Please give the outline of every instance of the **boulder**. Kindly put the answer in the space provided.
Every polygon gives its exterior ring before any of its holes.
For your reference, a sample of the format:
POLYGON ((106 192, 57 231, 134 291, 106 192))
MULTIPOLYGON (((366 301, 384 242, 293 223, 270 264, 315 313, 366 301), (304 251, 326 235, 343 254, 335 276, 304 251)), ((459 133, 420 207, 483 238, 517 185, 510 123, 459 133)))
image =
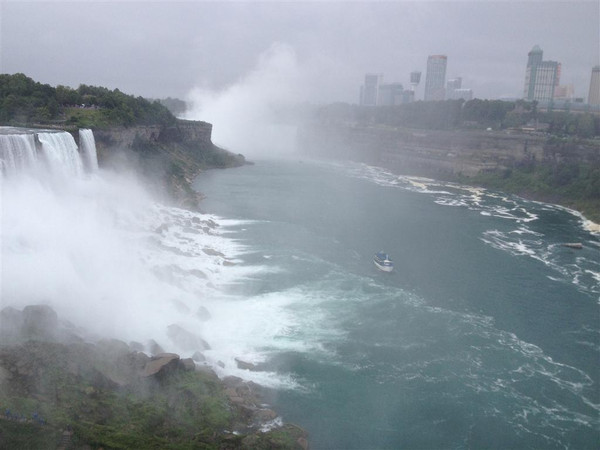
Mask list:
POLYGON ((168 325, 167 334, 172 341, 182 349, 191 351, 200 350, 207 350, 211 348, 208 343, 198 336, 186 330, 177 324, 168 325))
POLYGON ((196 317, 200 320, 202 321, 206 321, 210 320, 211 316, 210 311, 209 313, 208 309, 203 306, 200 306, 197 311, 196 313, 196 317))
POLYGON ((195 364, 192 358, 186 358, 181 360, 181 364, 184 370, 188 371, 192 371, 195 370, 195 364))
POLYGON ((206 358, 201 352, 197 351, 192 355, 192 359, 195 361, 200 362, 206 362, 206 358))
POLYGON ((169 373, 178 369, 179 365, 180 359, 179 355, 172 353, 162 353, 151 358, 145 366, 141 374, 143 377, 147 377, 159 375, 163 375, 169 373))
POLYGON ((255 369, 255 365, 251 363, 246 362, 238 358, 235 358, 235 360, 236 364, 239 369, 248 370, 253 370, 255 369))
POLYGON ((129 349, 136 352, 143 352, 145 349, 143 344, 139 342, 135 341, 131 341, 129 344, 129 349))
POLYGON ((164 353, 164 349, 154 340, 152 339, 148 341, 147 346, 148 350, 151 355, 157 355, 163 353, 164 353))
POLYGON ((270 409, 261 409, 254 412, 254 420, 259 423, 263 423, 272 421, 277 418, 277 413, 270 409))
POLYGON ((58 322, 58 317, 55 311, 47 305, 29 305, 24 308, 22 313, 23 317, 22 335, 25 339, 34 340, 55 340, 57 336, 58 322))

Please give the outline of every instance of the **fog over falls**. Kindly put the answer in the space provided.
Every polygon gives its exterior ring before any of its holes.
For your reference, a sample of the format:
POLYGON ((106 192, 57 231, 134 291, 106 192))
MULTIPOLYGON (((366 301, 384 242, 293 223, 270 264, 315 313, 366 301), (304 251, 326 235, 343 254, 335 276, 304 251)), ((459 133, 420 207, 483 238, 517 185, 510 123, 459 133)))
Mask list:
POLYGON ((11 134, 0 134, 0 157, 3 161, 2 186, 2 259, 1 308, 12 307, 20 310, 28 305, 45 304, 54 309, 60 318, 71 322, 86 340, 113 338, 141 344, 148 354, 169 350, 214 366, 223 373, 237 373, 236 359, 255 361, 259 356, 252 352, 252 339, 244 333, 256 334, 252 328, 239 325, 232 310, 241 308, 228 303, 223 288, 252 269, 237 267, 235 259, 243 250, 239 245, 225 238, 218 218, 164 205, 155 201, 135 174, 98 169, 93 134, 90 130, 82 130, 79 149, 69 132, 28 131, 17 134, 12 130, 11 134))

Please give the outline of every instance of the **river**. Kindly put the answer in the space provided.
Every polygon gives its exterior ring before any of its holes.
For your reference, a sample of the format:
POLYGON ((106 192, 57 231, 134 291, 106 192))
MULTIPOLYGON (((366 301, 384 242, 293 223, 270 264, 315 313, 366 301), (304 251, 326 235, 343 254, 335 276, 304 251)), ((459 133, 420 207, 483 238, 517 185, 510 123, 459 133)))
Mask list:
POLYGON ((600 239, 583 228, 582 218, 564 209, 495 192, 397 175, 367 165, 287 160, 265 160, 233 170, 204 172, 194 186, 205 195, 204 210, 225 220, 225 235, 243 249, 235 256, 241 276, 223 288, 240 305, 239 314, 228 312, 247 343, 243 358, 253 363, 271 388, 268 400, 287 422, 297 423, 309 432, 312 449, 434 448, 595 448, 600 437, 600 307, 600 239), (378 272, 372 261, 374 252, 385 250, 395 261, 394 273, 378 272), (582 250, 562 246, 564 242, 582 242, 582 250))

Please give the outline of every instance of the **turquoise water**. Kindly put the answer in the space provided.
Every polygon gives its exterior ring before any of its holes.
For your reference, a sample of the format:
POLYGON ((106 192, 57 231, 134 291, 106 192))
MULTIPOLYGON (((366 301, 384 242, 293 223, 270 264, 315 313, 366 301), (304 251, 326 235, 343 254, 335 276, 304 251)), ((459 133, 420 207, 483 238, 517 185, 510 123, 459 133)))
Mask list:
MULTIPOLYGON (((276 322, 275 332, 253 342, 262 357, 256 368, 286 380, 266 398, 287 422, 297 423, 309 432, 311 449, 429 448, 597 448, 600 437, 600 276, 600 240, 582 227, 582 219, 558 207, 528 201, 496 193, 418 179, 402 178, 370 166, 289 161, 263 161, 236 169, 203 173, 195 184, 206 196, 204 211, 232 221, 227 234, 246 248, 237 265, 252 267, 251 275, 230 284, 227 293, 245 304, 259 305, 265 323, 276 322), (372 262, 373 254, 382 249, 391 255, 397 268, 390 274, 377 271, 372 262), (582 251, 560 246, 563 242, 583 242, 582 251)), ((238 318, 241 327, 256 316, 238 318)))

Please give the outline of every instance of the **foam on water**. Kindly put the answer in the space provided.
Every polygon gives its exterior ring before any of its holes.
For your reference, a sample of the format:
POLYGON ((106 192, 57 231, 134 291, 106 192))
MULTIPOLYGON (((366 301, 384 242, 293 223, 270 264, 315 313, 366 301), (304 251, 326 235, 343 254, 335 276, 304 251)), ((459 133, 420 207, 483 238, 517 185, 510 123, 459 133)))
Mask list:
POLYGON ((480 240, 499 250, 506 251, 516 256, 525 256, 538 260, 583 291, 596 295, 600 293, 600 258, 597 250, 576 259, 576 264, 565 264, 561 243, 536 229, 540 213, 547 212, 564 211, 575 216, 580 220, 582 229, 591 233, 586 243, 589 247, 598 249, 600 244, 594 237, 596 233, 595 224, 586 220, 579 212, 560 206, 531 201, 481 188, 458 185, 454 183, 442 182, 420 177, 398 176, 384 169, 363 164, 343 165, 333 165, 333 167, 350 175, 373 182, 381 186, 394 187, 432 196, 435 203, 444 206, 466 208, 483 216, 505 219, 507 224, 514 223, 518 226, 511 230, 502 230, 492 229, 483 233, 480 240))

